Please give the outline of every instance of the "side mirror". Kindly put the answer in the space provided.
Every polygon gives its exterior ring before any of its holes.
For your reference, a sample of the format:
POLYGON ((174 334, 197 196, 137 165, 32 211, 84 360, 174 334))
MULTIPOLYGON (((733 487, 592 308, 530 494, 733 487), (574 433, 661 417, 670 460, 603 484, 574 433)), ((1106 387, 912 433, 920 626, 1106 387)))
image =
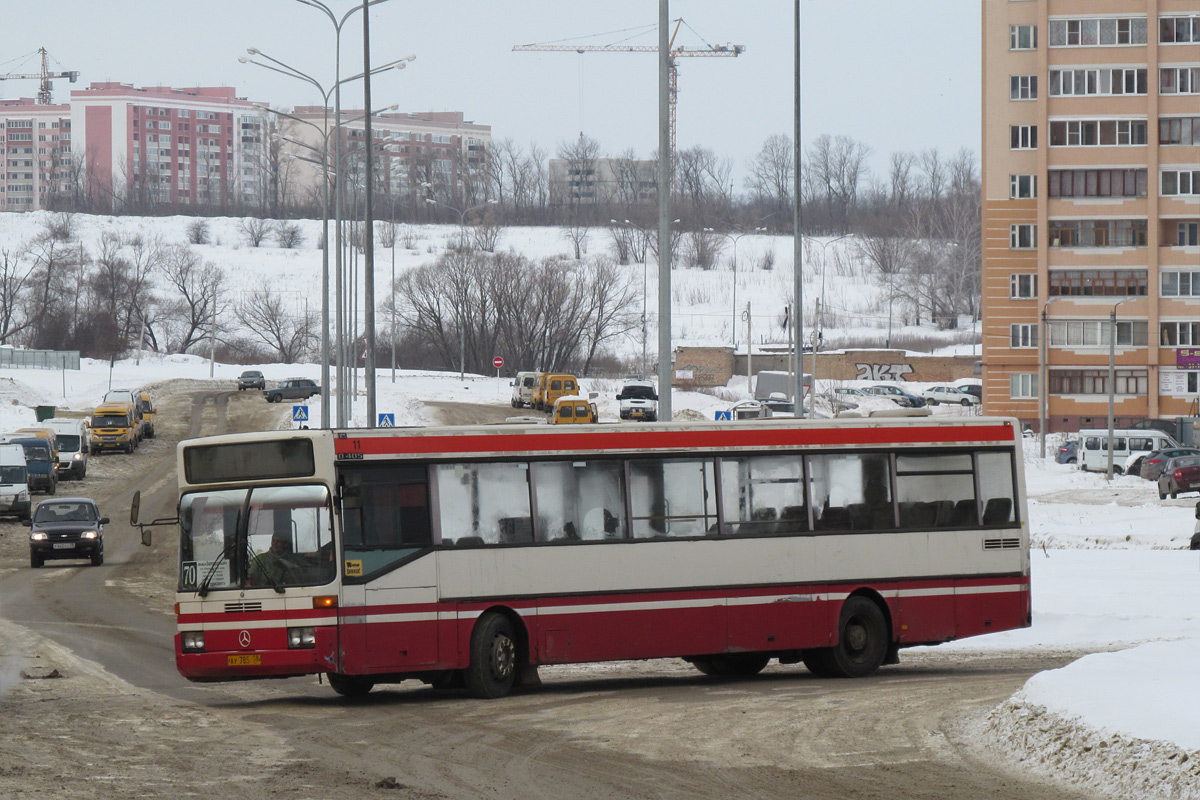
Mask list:
POLYGON ((133 527, 137 526, 140 507, 140 490, 135 491, 131 500, 130 513, 130 526, 133 527))
MULTIPOLYGON (((22 520, 21 524, 26 527, 32 527, 32 519, 25 519, 27 520, 22 520)), ((1200 510, 1198 510, 1198 516, 1200 516, 1200 510)))
POLYGON ((622 393, 618 393, 615 397, 618 401, 625 399, 624 395, 622 393))
POLYGON ((1197 519, 1200 519, 1200 502, 1198 502, 1196 506, 1196 513, 1195 515, 1197 519))
POLYGON ((659 400, 659 396, 657 394, 653 394, 651 397, 651 399, 657 402, 659 400))
POLYGON ((98 522, 99 525, 106 525, 110 523, 110 519, 107 517, 101 517, 98 522))
POLYGON ((141 531, 141 543, 145 546, 151 546, 152 542, 152 531, 148 528, 143 528, 141 531))

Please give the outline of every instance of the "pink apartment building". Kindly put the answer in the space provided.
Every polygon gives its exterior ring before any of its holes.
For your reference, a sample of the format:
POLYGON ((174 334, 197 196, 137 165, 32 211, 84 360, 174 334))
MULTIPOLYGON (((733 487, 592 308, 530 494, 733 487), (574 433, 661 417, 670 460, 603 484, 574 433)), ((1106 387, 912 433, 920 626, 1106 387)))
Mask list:
POLYGON ((63 189, 69 179, 72 160, 72 124, 69 105, 40 105, 30 98, 0 100, 0 131, 3 135, 4 170, 0 177, 0 211, 27 211, 46 207, 48 199, 63 189))

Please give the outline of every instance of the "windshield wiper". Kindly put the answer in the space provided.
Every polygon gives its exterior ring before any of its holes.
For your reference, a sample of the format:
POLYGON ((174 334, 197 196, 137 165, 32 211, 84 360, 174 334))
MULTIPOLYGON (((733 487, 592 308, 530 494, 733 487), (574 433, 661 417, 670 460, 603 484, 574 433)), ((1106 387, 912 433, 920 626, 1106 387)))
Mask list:
POLYGON ((215 576, 218 567, 222 562, 226 560, 233 550, 235 545, 231 544, 224 548, 218 557, 212 564, 209 569, 197 592, 200 597, 206 597, 208 592, 208 586, 215 576))
POLYGON ((259 555, 254 550, 247 541, 247 551, 250 557, 247 564, 259 563, 260 565, 258 572, 269 581, 273 589, 278 593, 283 594, 285 590, 282 584, 258 561, 259 555))

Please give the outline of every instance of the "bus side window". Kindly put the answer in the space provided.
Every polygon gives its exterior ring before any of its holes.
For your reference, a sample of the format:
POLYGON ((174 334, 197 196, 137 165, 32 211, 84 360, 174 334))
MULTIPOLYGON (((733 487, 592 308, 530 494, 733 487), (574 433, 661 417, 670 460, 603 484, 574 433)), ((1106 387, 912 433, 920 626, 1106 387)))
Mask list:
POLYGON ((890 469, 887 455, 880 453, 811 455, 807 459, 810 479, 815 530, 885 530, 894 528, 894 515, 890 484, 890 469))
POLYGON ((1005 452, 984 452, 977 455, 978 480, 981 494, 980 499, 984 508, 983 525, 1014 525, 1020 522, 1016 514, 1012 456, 1005 452))
POLYGON ((704 536, 716 522, 713 465, 712 461, 697 459, 631 461, 631 499, 633 518, 633 534, 635 538, 704 536))
POLYGON ((622 462, 615 460, 580 460, 570 461, 536 462, 531 465, 531 477, 538 508, 537 541, 610 540, 625 538, 626 528, 624 521, 624 474, 622 462))
POLYGON ((802 475, 803 462, 799 455, 784 456, 756 456, 721 460, 721 487, 724 530, 726 534, 751 535, 800 532, 808 530, 808 517, 802 475))
POLYGON ((975 526, 975 493, 972 456, 968 453, 940 453, 897 454, 896 459, 896 488, 900 519, 900 527, 922 529, 937 527, 952 527, 975 526))
POLYGON ((523 531, 532 529, 528 472, 528 465, 523 462, 472 463, 442 464, 435 467, 436 493, 441 540, 454 539, 461 545, 465 536, 471 543, 488 545, 507 543, 523 531))
POLYGON ((343 473, 342 518, 346 549, 361 549, 396 550, 427 546, 432 544, 427 469, 423 466, 348 471, 343 473))

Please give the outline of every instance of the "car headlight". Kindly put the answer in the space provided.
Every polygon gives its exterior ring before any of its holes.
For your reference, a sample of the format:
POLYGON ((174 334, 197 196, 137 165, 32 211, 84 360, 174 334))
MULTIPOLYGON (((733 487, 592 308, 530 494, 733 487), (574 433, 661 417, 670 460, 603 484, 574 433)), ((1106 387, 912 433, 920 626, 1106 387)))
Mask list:
POLYGON ((22 490, 18 495, 18 500, 23 501, 28 501, 30 497, 28 491, 22 490))
POLYGON ((82 453, 76 453, 72 456, 74 461, 81 461, 83 456, 82 453))
POLYGON ((315 647, 315 630, 311 627, 288 628, 288 645, 290 649, 310 649, 315 647))
POLYGON ((32 532, 30 535, 31 540, 39 541, 43 541, 48 538, 46 533, 38 531, 39 532, 32 532))
POLYGON ((204 631, 186 631, 181 634, 181 641, 183 652, 201 652, 205 650, 204 635, 204 631))
POLYGON ((86 530, 81 533, 81 538, 86 539, 94 539, 98 538, 98 532, 95 530, 86 530))

